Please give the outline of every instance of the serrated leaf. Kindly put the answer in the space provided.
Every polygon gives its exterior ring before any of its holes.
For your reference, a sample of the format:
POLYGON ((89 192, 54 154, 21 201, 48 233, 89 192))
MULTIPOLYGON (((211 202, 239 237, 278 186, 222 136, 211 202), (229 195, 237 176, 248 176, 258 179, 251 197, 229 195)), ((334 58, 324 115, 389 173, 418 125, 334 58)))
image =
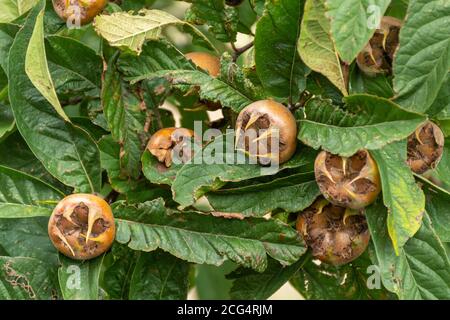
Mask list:
POLYGON ((9 59, 9 78, 10 82, 9 95, 16 122, 17 127, 32 151, 43 164, 51 174, 67 185, 75 187, 77 191, 86 192, 100 191, 101 177, 99 151, 91 137, 83 130, 63 120, 45 98, 40 95, 26 75, 25 64, 26 49, 32 34, 37 17, 44 7, 43 1, 31 11, 23 28, 19 31, 11 48, 9 59))
POLYGON ((325 0, 325 5, 327 9, 326 16, 330 19, 331 31, 336 48, 341 58, 347 63, 351 63, 368 42, 371 37, 378 26, 390 2, 390 0, 334 0, 325 0))
POLYGON ((31 81, 35 87, 47 100, 54 108, 59 115, 66 121, 71 122, 65 113, 58 99, 48 66, 45 50, 44 37, 44 14, 45 6, 37 15, 33 31, 29 40, 25 58, 25 71, 31 81))
POLYGON ((32 8, 39 0, 0 0, 0 6, 2 9, 0 12, 0 23, 10 22, 21 16, 32 8))
POLYGON ((237 9, 229 6, 225 6, 223 0, 189 0, 192 4, 186 13, 186 21, 195 24, 206 24, 209 26, 209 30, 216 38, 218 40, 222 42, 235 42, 238 27, 239 17, 237 9))
POLYGON ((57 286, 54 268, 44 262, 37 259, 26 257, 6 257, 0 256, 0 300, 51 300, 56 298, 57 286))
POLYGON ((394 249, 398 253, 400 248, 419 230, 425 209, 425 198, 423 193, 416 183, 411 171, 406 162, 406 143, 404 141, 388 145, 381 149, 372 151, 371 153, 377 163, 380 172, 383 194, 384 203, 389 211, 389 215, 387 219, 387 224, 389 235, 392 241, 394 249))
POLYGON ((450 38, 448 32, 448 26, 450 22, 450 5, 447 1, 437 0, 411 0, 408 9, 406 21, 400 32, 400 46, 394 60, 394 88, 397 95, 396 101, 406 109, 418 112, 425 112, 435 100, 439 90, 447 75, 450 65, 450 38))
POLYGON ((306 88, 306 76, 309 70, 301 61, 297 49, 297 44, 300 33, 300 24, 303 12, 304 1, 295 1, 283 0, 279 1, 271 0, 266 3, 265 11, 263 15, 258 21, 256 26, 255 43, 255 48, 256 70, 259 78, 265 89, 274 96, 281 98, 289 98, 294 102, 298 100, 300 93, 306 88))
POLYGON ((306 0, 301 27, 300 37, 298 43, 298 49, 300 56, 305 64, 314 71, 321 73, 325 76, 345 95, 347 95, 347 88, 338 55, 330 35, 331 29, 330 23, 325 15, 326 9, 324 0, 306 0))
POLYGON ((341 108, 332 105, 330 101, 318 99, 311 99, 305 107, 306 120, 301 120, 298 138, 304 143, 316 149, 321 147, 330 152, 344 156, 351 156, 362 148, 371 150, 378 149, 389 143, 403 139, 415 130, 420 124, 426 120, 424 116, 404 110, 394 103, 384 98, 369 95, 359 94, 344 98, 345 106, 341 108))
POLYGON ((0 218, 26 218, 40 216, 50 216, 54 206, 64 195, 59 191, 47 184, 26 174, 6 167, 0 166, 0 218))
POLYGON ((130 283, 130 293, 129 298, 133 300, 181 300, 187 298, 189 283, 188 279, 189 273, 189 263, 188 263, 160 250, 148 253, 142 252, 137 260, 130 283))
POLYGON ((388 235, 386 226, 388 214, 380 202, 366 208, 366 215, 373 242, 374 249, 380 270, 380 273, 383 284, 388 290, 397 294, 400 299, 410 300, 411 299, 450 299, 450 262, 442 242, 437 235, 427 214, 425 214, 422 226, 415 236, 408 241, 404 247, 400 249, 398 257, 395 253, 388 235))
POLYGON ((191 29, 195 35, 204 40, 205 42, 210 44, 209 40, 199 31, 189 23, 185 22, 166 12, 154 9, 153 10, 143 9, 137 14, 133 14, 126 12, 117 12, 110 15, 100 15, 95 18, 94 22, 94 26, 97 33, 108 41, 111 46, 116 47, 124 47, 139 54, 141 51, 145 40, 153 40, 158 39, 161 34, 163 28, 170 25, 180 25, 185 26, 191 29))
POLYGON ((59 256, 60 264, 58 271, 58 276, 59 284, 63 298, 66 300, 97 300, 99 297, 99 282, 101 269, 104 257, 103 255, 91 260, 79 261, 68 258, 60 254, 59 256))
POLYGON ((161 199, 130 206, 120 203, 113 207, 117 225, 116 241, 127 245, 133 250, 152 251, 159 248, 179 258, 193 263, 219 265, 229 259, 241 265, 262 271, 266 268, 268 255, 285 265, 289 265, 295 262, 305 251, 304 245, 298 233, 290 227, 278 221, 252 218, 242 220, 219 218, 208 215, 195 213, 167 212, 161 199))
POLYGON ((206 194, 207 199, 214 211, 226 213, 238 213, 245 217, 250 216, 260 217, 276 209, 280 209, 289 212, 298 212, 311 205, 320 193, 314 177, 311 173, 300 173, 276 179, 270 182, 253 184, 246 186, 230 188, 225 187, 217 191, 206 194))
POLYGON ((310 165, 312 155, 309 149, 299 147, 297 153, 287 162, 280 166, 262 167, 257 164, 251 164, 245 156, 241 153, 234 151, 234 134, 230 133, 215 138, 215 140, 204 148, 201 152, 196 153, 191 162, 184 165, 177 173, 175 180, 172 184, 172 190, 174 198, 181 206, 186 207, 192 204, 207 192, 218 190, 227 182, 236 182, 267 175, 272 175, 286 168, 294 168, 310 165))

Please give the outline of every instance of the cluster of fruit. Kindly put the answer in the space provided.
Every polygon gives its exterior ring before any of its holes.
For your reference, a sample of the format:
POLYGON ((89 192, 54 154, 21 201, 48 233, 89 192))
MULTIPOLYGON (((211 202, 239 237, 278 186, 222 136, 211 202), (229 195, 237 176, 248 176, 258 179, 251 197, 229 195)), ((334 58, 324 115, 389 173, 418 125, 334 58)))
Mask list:
MULTIPOLYGON (((344 157, 324 151, 320 152, 315 161, 314 168, 316 181, 323 196, 298 215, 296 228, 312 251, 314 257, 326 263, 337 265, 345 264, 357 258, 366 248, 370 239, 370 235, 364 214, 364 208, 374 202, 381 191, 381 182, 377 165, 368 150, 362 150, 349 157, 344 157)), ((109 205, 102 199, 94 195, 76 194, 63 199, 55 209, 49 223, 49 235, 54 244, 63 254, 76 259, 88 259, 93 258, 108 250, 114 240, 115 232, 114 220, 109 205)), ((289 108, 273 100, 261 100, 253 103, 244 108, 238 116, 235 125, 237 145, 250 156, 257 158, 260 164, 276 162, 280 164, 289 160, 297 149, 297 121, 289 108), (257 134, 252 139, 265 148, 250 148, 250 142, 246 132, 252 130, 257 134), (275 147, 269 140, 276 133, 278 145, 275 147)), ((362 71, 370 74, 391 72, 393 56, 398 46, 398 34, 402 22, 389 17, 384 17, 381 25, 357 59, 357 64, 362 71)), ((437 125, 430 121, 420 126, 408 139, 407 148, 407 162, 414 173, 421 174, 436 167, 443 153, 444 135, 437 125)), ((199 140, 193 131, 185 128, 163 128, 152 135, 147 146, 148 151, 167 167, 172 166, 174 149, 178 147, 182 149, 186 140, 199 140)), ((56 12, 64 19, 68 18, 67 3, 74 5, 80 4, 82 8, 82 23, 89 23, 104 7, 107 1, 68 1, 53 1, 56 12)), ((220 59, 210 54, 202 52, 187 53, 185 57, 212 77, 217 77, 220 73, 220 59)), ((208 107, 216 109, 221 107, 216 102, 200 101, 208 107)), ((192 152, 183 152, 181 161, 186 162, 192 157, 192 152)), ((227 5, 238 5, 241 1, 227 1, 227 5)))

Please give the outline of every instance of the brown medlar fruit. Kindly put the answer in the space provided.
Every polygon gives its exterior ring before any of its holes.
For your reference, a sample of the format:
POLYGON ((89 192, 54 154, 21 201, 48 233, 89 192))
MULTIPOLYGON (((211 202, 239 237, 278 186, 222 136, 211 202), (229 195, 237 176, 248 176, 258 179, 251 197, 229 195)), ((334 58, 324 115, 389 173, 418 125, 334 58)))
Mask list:
POLYGON ((108 2, 107 0, 52 0, 53 6, 55 11, 59 17, 65 21, 70 20, 74 22, 74 23, 79 20, 80 24, 84 25, 89 23, 104 9, 108 2))
POLYGON ((192 158, 194 149, 192 150, 190 142, 192 139, 198 143, 197 139, 193 131, 188 129, 171 127, 161 129, 152 135, 148 143, 147 148, 150 152, 153 155, 168 168, 172 165, 174 158, 174 154, 179 157, 179 159, 182 163, 186 163, 192 158))
POLYGON ((236 149, 246 151, 252 157, 256 157, 260 164, 279 163, 283 163, 290 159, 295 152, 297 143, 297 126, 295 118, 288 108, 281 104, 271 100, 260 100, 249 105, 240 112, 236 122, 236 149))
POLYGON ((443 153, 444 147, 444 135, 441 129, 437 125, 430 121, 428 121, 415 130, 415 132, 408 137, 407 148, 407 162, 413 172, 418 174, 422 174, 431 169, 436 168, 439 163, 443 153))
POLYGON ((365 73, 369 75, 375 75, 379 73, 391 73, 392 69, 392 63, 394 59, 394 55, 399 45, 399 32, 403 22, 393 17, 386 16, 381 19, 380 28, 376 30, 369 42, 365 47, 358 55, 356 61, 359 68, 365 73))
POLYGON ((115 227, 114 218, 110 207, 108 203, 100 197, 89 194, 73 194, 61 200, 55 208, 50 218, 48 225, 48 234, 54 246, 64 255, 77 260, 86 260, 94 258, 107 251, 111 246, 115 237, 115 227))
POLYGON ((203 70, 207 71, 209 75, 213 77, 217 77, 219 75, 220 71, 220 59, 217 57, 211 54, 204 52, 192 52, 190 53, 184 54, 186 58, 192 61, 195 65, 203 70))
POLYGON ((370 239, 370 235, 365 217, 358 211, 347 208, 336 206, 322 198, 318 200, 298 215, 296 229, 302 236, 307 245, 311 248, 313 257, 320 260, 325 263, 337 266, 351 262, 361 255, 366 249, 370 239))
POLYGON ((336 155, 323 151, 316 158, 314 167, 316 180, 319 186, 321 192, 327 200, 336 205, 356 209, 360 209, 365 207, 374 202, 381 190, 381 183, 377 165, 367 150, 361 150, 349 158, 336 155))

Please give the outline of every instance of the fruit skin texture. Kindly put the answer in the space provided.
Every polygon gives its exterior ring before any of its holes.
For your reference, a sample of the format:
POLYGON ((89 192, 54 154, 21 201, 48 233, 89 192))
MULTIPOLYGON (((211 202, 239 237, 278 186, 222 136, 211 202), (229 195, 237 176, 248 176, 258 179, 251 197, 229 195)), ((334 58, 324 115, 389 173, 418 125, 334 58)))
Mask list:
POLYGON ((437 125, 430 121, 428 121, 422 125, 412 134, 408 137, 407 150, 407 162, 413 172, 418 174, 422 174, 437 167, 442 157, 445 139, 442 130, 437 125))
POLYGON ((323 150, 316 158, 315 163, 315 176, 321 192, 327 200, 336 205, 356 209, 362 209, 375 201, 381 190, 381 185, 378 167, 376 163, 367 150, 361 150, 349 158, 337 156, 323 150))
POLYGON ((402 25, 402 21, 392 17, 386 16, 381 19, 380 28, 376 30, 369 42, 365 47, 358 55, 356 61, 359 68, 366 74, 370 76, 374 76, 380 73, 391 73, 394 56, 399 44, 399 33, 402 25))
POLYGON ((182 145, 187 141, 185 140, 193 138, 196 140, 195 132, 189 129, 171 127, 161 129, 152 135, 147 145, 147 149, 149 150, 151 154, 157 158, 159 162, 163 163, 167 168, 171 166, 173 161, 173 151, 176 147, 182 154, 181 159, 184 164, 192 158, 192 150, 189 150, 187 144, 186 146, 182 145))
POLYGON ((296 229, 302 236, 307 245, 311 248, 314 258, 318 259, 325 263, 337 266, 349 263, 361 255, 366 249, 370 239, 370 235, 365 217, 358 212, 334 205, 323 199, 319 199, 312 205, 299 214, 296 225, 296 229))
POLYGON ((198 67, 206 71, 213 77, 217 77, 220 73, 220 59, 217 57, 211 54, 204 52, 193 52, 185 54, 185 57, 190 60, 198 67))
POLYGON ((53 0, 52 2, 55 11, 62 20, 67 21, 72 16, 77 13, 70 7, 80 7, 80 24, 84 25, 89 23, 104 9, 108 2, 107 0, 53 0))
POLYGON ((77 260, 86 260, 94 258, 106 252, 111 246, 115 238, 115 227, 114 218, 110 207, 108 203, 100 197, 90 194, 72 194, 61 200, 55 208, 50 218, 48 226, 48 234, 53 244, 61 253, 70 258, 77 260))
POLYGON ((296 151, 297 139, 297 126, 295 118, 288 108, 281 104, 271 100, 260 100, 249 105, 240 112, 236 122, 236 133, 237 149, 245 149, 250 155, 266 161, 277 162, 280 164, 289 160, 296 151), (244 135, 251 129, 256 131, 259 141, 268 146, 266 150, 260 151, 259 146, 256 153, 249 151, 248 139, 244 135), (270 142, 270 135, 278 129, 279 137, 279 145, 278 160, 276 152, 273 156, 266 156, 271 153, 270 142), (261 138, 263 134, 269 134, 265 137, 261 138), (260 130, 266 130, 262 134, 260 130))

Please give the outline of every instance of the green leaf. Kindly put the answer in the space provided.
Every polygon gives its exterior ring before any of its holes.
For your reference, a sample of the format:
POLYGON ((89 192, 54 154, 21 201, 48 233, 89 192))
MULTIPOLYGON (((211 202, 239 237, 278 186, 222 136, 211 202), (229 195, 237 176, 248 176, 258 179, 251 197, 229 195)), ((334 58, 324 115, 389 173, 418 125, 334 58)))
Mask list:
POLYGON ((128 244, 131 249, 143 251, 152 251, 160 248, 181 259, 200 264, 205 263, 215 265, 220 265, 226 260, 231 260, 241 265, 262 271, 266 268, 268 255, 285 265, 289 265, 295 262, 305 251, 303 243, 298 233, 290 227, 278 221, 252 218, 241 220, 220 218, 208 215, 195 213, 166 212, 162 199, 148 202, 129 206, 122 203, 117 204, 113 210, 116 218, 117 228, 116 240, 120 243, 128 244))
POLYGON ((58 271, 58 276, 60 288, 64 299, 67 300, 97 300, 99 296, 99 282, 101 269, 104 257, 104 255, 91 260, 83 261, 79 261, 68 258, 60 254, 59 256, 60 264, 58 271))
POLYGON ((11 104, 19 131, 33 152, 51 174, 67 185, 75 187, 77 191, 86 192, 92 192, 99 191, 101 183, 100 159, 98 149, 91 137, 83 130, 65 121, 55 112, 53 107, 39 93, 28 78, 25 71, 25 63, 26 49, 32 34, 37 17, 43 8, 43 1, 32 10, 24 26, 19 32, 11 48, 9 59, 9 78, 10 82, 9 93, 11 104))
POLYGON ((39 0, 0 0, 0 6, 2 9, 0 12, 0 23, 10 22, 21 16, 32 8, 39 0))
POLYGON ((392 87, 391 82, 385 74, 379 74, 372 76, 367 75, 354 65, 350 73, 349 88, 349 93, 352 94, 365 93, 378 96, 380 97, 389 98, 393 97, 394 93, 392 87))
POLYGON ((142 160, 142 171, 147 179, 152 183, 157 184, 162 184, 171 185, 176 176, 176 175, 179 170, 184 165, 180 164, 173 164, 168 168, 163 164, 158 161, 156 157, 155 157, 147 150, 143 153, 142 160))
POLYGON ((186 164, 178 171, 175 179, 172 185, 172 191, 174 196, 174 200, 184 207, 192 205, 195 201, 208 192, 218 190, 227 182, 234 182, 246 180, 266 175, 272 175, 286 168, 295 168, 310 165, 312 156, 310 149, 300 148, 294 156, 287 162, 280 166, 262 167, 257 164, 251 164, 243 154, 234 150, 234 134, 230 133, 215 138, 213 142, 209 144, 200 152, 196 153, 191 162, 186 164))
POLYGON ((442 158, 441 159, 437 167, 431 172, 431 176, 435 178, 442 184, 443 188, 450 192, 450 139, 447 138, 445 141, 442 158))
POLYGON ((236 264, 230 261, 226 261, 220 266, 207 265, 207 264, 196 265, 195 290, 199 300, 229 300, 230 298, 229 292, 232 286, 232 281, 227 279, 226 280, 226 275, 235 269, 236 269, 236 264))
POLYGON ((130 287, 130 294, 129 298, 133 300, 178 300, 187 299, 188 288, 189 284, 188 278, 189 274, 189 265, 188 263, 160 250, 147 253, 141 253, 136 263, 131 280, 130 287))
POLYGON ((225 6, 223 0, 186 0, 186 2, 191 2, 192 4, 190 8, 186 12, 186 21, 195 25, 208 24, 210 33, 213 33, 217 40, 224 42, 235 42, 238 27, 239 17, 237 9, 229 6, 225 6))
POLYGON ((426 180, 424 181, 428 182, 423 185, 423 189, 425 193, 426 199, 426 211, 430 218, 432 222, 436 233, 443 242, 450 242, 450 209, 449 205, 450 199, 450 193, 432 184, 426 180))
POLYGON ((109 181, 113 189, 121 193, 126 193, 131 191, 136 188, 137 184, 136 180, 131 179, 121 166, 120 155, 120 145, 114 141, 110 135, 102 137, 98 144, 100 151, 101 160, 102 168, 106 169, 108 176, 109 181))
POLYGON ((298 100, 300 93, 306 88, 306 76, 309 70, 302 62, 297 51, 297 44, 300 33, 300 23, 303 12, 304 1, 277 0, 271 0, 266 3, 265 11, 263 15, 259 20, 256 26, 255 43, 255 51, 256 67, 257 73, 265 89, 272 95, 281 98, 291 98, 294 102, 298 100))
POLYGON ((45 8, 44 6, 38 14, 35 22, 34 29, 30 38, 25 58, 25 71, 31 81, 35 87, 47 100, 55 109, 58 114, 66 121, 70 122, 61 105, 58 99, 48 66, 46 57, 44 39, 44 12, 45 8))
POLYGON ((334 0, 325 0, 325 5, 327 9, 326 16, 330 19, 331 33, 338 52, 340 56, 345 62, 350 63, 366 45, 378 26, 390 2, 390 0, 334 0))
POLYGON ((113 58, 108 65, 108 69, 105 76, 102 93, 102 107, 114 140, 120 144, 120 166, 130 177, 135 179, 139 177, 140 173, 140 159, 143 150, 149 137, 149 133, 144 130, 148 116, 145 104, 140 96, 136 92, 140 88, 133 88, 121 79, 121 75, 115 67, 113 58))
POLYGON ((230 291, 230 295, 231 299, 240 300, 263 300, 267 299, 275 293, 280 288, 301 268, 305 261, 303 257, 299 261, 289 266, 281 266, 276 260, 270 259, 269 260, 268 266, 265 271, 261 273, 250 269, 246 269, 241 267, 236 270, 227 276, 228 279, 234 280, 233 285, 230 291))
POLYGON ((117 12, 110 15, 100 15, 95 18, 94 22, 94 26, 97 33, 108 41, 111 46, 116 47, 127 48, 139 54, 141 51, 145 40, 155 40, 159 38, 164 27, 172 25, 178 25, 185 26, 191 29, 193 34, 212 46, 209 41, 202 33, 189 23, 183 21, 164 11, 153 9, 154 10, 143 9, 137 14, 133 14, 126 12, 117 12))
POLYGON ((438 93, 436 98, 433 103, 430 107, 426 112, 428 115, 440 117, 441 114, 449 114, 450 106, 450 73, 448 73, 446 77, 446 80, 443 82, 441 87, 438 93))
POLYGON ((406 162, 406 143, 403 141, 398 143, 388 145, 381 149, 372 151, 371 153, 377 163, 380 172, 383 194, 384 203, 390 212, 387 221, 388 232, 395 250, 398 254, 400 248, 418 231, 421 225, 422 217, 425 210, 425 198, 423 192, 416 183, 412 173, 406 162))
POLYGON ((28 257, 40 260, 55 267, 58 265, 58 258, 57 251, 51 242, 48 235, 48 217, 33 217, 25 219, 0 219, 0 247, 2 247, 4 252, 2 254, 14 257, 28 257))
POLYGON ((400 249, 398 257, 395 253, 388 235, 386 226, 388 213, 381 203, 377 203, 365 209, 367 220, 372 237, 374 249, 378 263, 380 273, 383 284, 388 290, 397 294, 399 298, 407 300, 414 299, 450 299, 450 262, 442 242, 437 235, 427 214, 423 217, 423 223, 419 231, 415 236, 408 241, 404 247, 400 249))
POLYGON ((306 119, 301 121, 298 137, 302 142, 316 149, 321 147, 330 152, 344 156, 350 156, 361 149, 378 149, 389 143, 403 139, 415 130, 426 118, 418 114, 409 112, 402 109, 394 103, 384 98, 369 95, 359 94, 344 98, 345 105, 342 109, 332 105, 328 100, 313 99, 308 102, 305 108, 306 119))
POLYGON ((298 212, 310 206, 320 194, 318 187, 314 179, 314 175, 310 173, 300 173, 272 180, 269 182, 254 184, 246 186, 229 188, 225 187, 217 191, 208 193, 206 196, 211 207, 216 211, 226 213, 238 213, 243 216, 255 216, 260 217, 276 209, 280 209, 289 212, 298 212))
POLYGON ((11 108, 9 105, 4 105, 0 103, 0 141, 1 141, 14 130, 15 126, 14 116, 13 116, 11 108))
POLYGON ((57 284, 54 269, 46 263, 37 259, 25 257, 4 257, 0 256, 0 300, 51 300, 57 298, 57 284))
POLYGON ((8 70, 7 63, 8 65, 8 57, 10 48, 14 40, 14 38, 19 29, 19 25, 12 24, 0 23, 0 65, 6 74, 8 70))
POLYGON ((64 195, 59 191, 47 184, 39 180, 24 173, 8 168, 0 166, 0 218, 26 218, 40 216, 50 216, 54 206, 64 195))
POLYGON ((347 95, 347 88, 337 52, 330 34, 331 30, 330 23, 325 14, 325 0, 306 0, 301 27, 300 37, 298 43, 298 49, 300 56, 305 64, 314 71, 321 73, 325 76, 345 95, 347 95))
POLYGON ((331 265, 320 263, 316 260, 309 259, 299 271, 290 279, 290 283, 298 290, 305 299, 312 300, 357 300, 390 299, 393 295, 383 288, 377 288, 376 285, 382 285, 375 280, 373 284, 371 278, 377 276, 374 266, 369 258, 367 252, 356 260, 349 264, 339 267, 335 267, 331 265), (368 284, 375 286, 369 289, 368 284))
POLYGON ((447 31, 450 23, 450 7, 439 0, 411 0, 408 9, 406 21, 400 33, 400 46, 394 60, 394 89, 397 94, 396 101, 406 109, 418 112, 425 112, 432 104, 436 98, 442 84, 447 76, 450 65, 450 38, 447 31))

